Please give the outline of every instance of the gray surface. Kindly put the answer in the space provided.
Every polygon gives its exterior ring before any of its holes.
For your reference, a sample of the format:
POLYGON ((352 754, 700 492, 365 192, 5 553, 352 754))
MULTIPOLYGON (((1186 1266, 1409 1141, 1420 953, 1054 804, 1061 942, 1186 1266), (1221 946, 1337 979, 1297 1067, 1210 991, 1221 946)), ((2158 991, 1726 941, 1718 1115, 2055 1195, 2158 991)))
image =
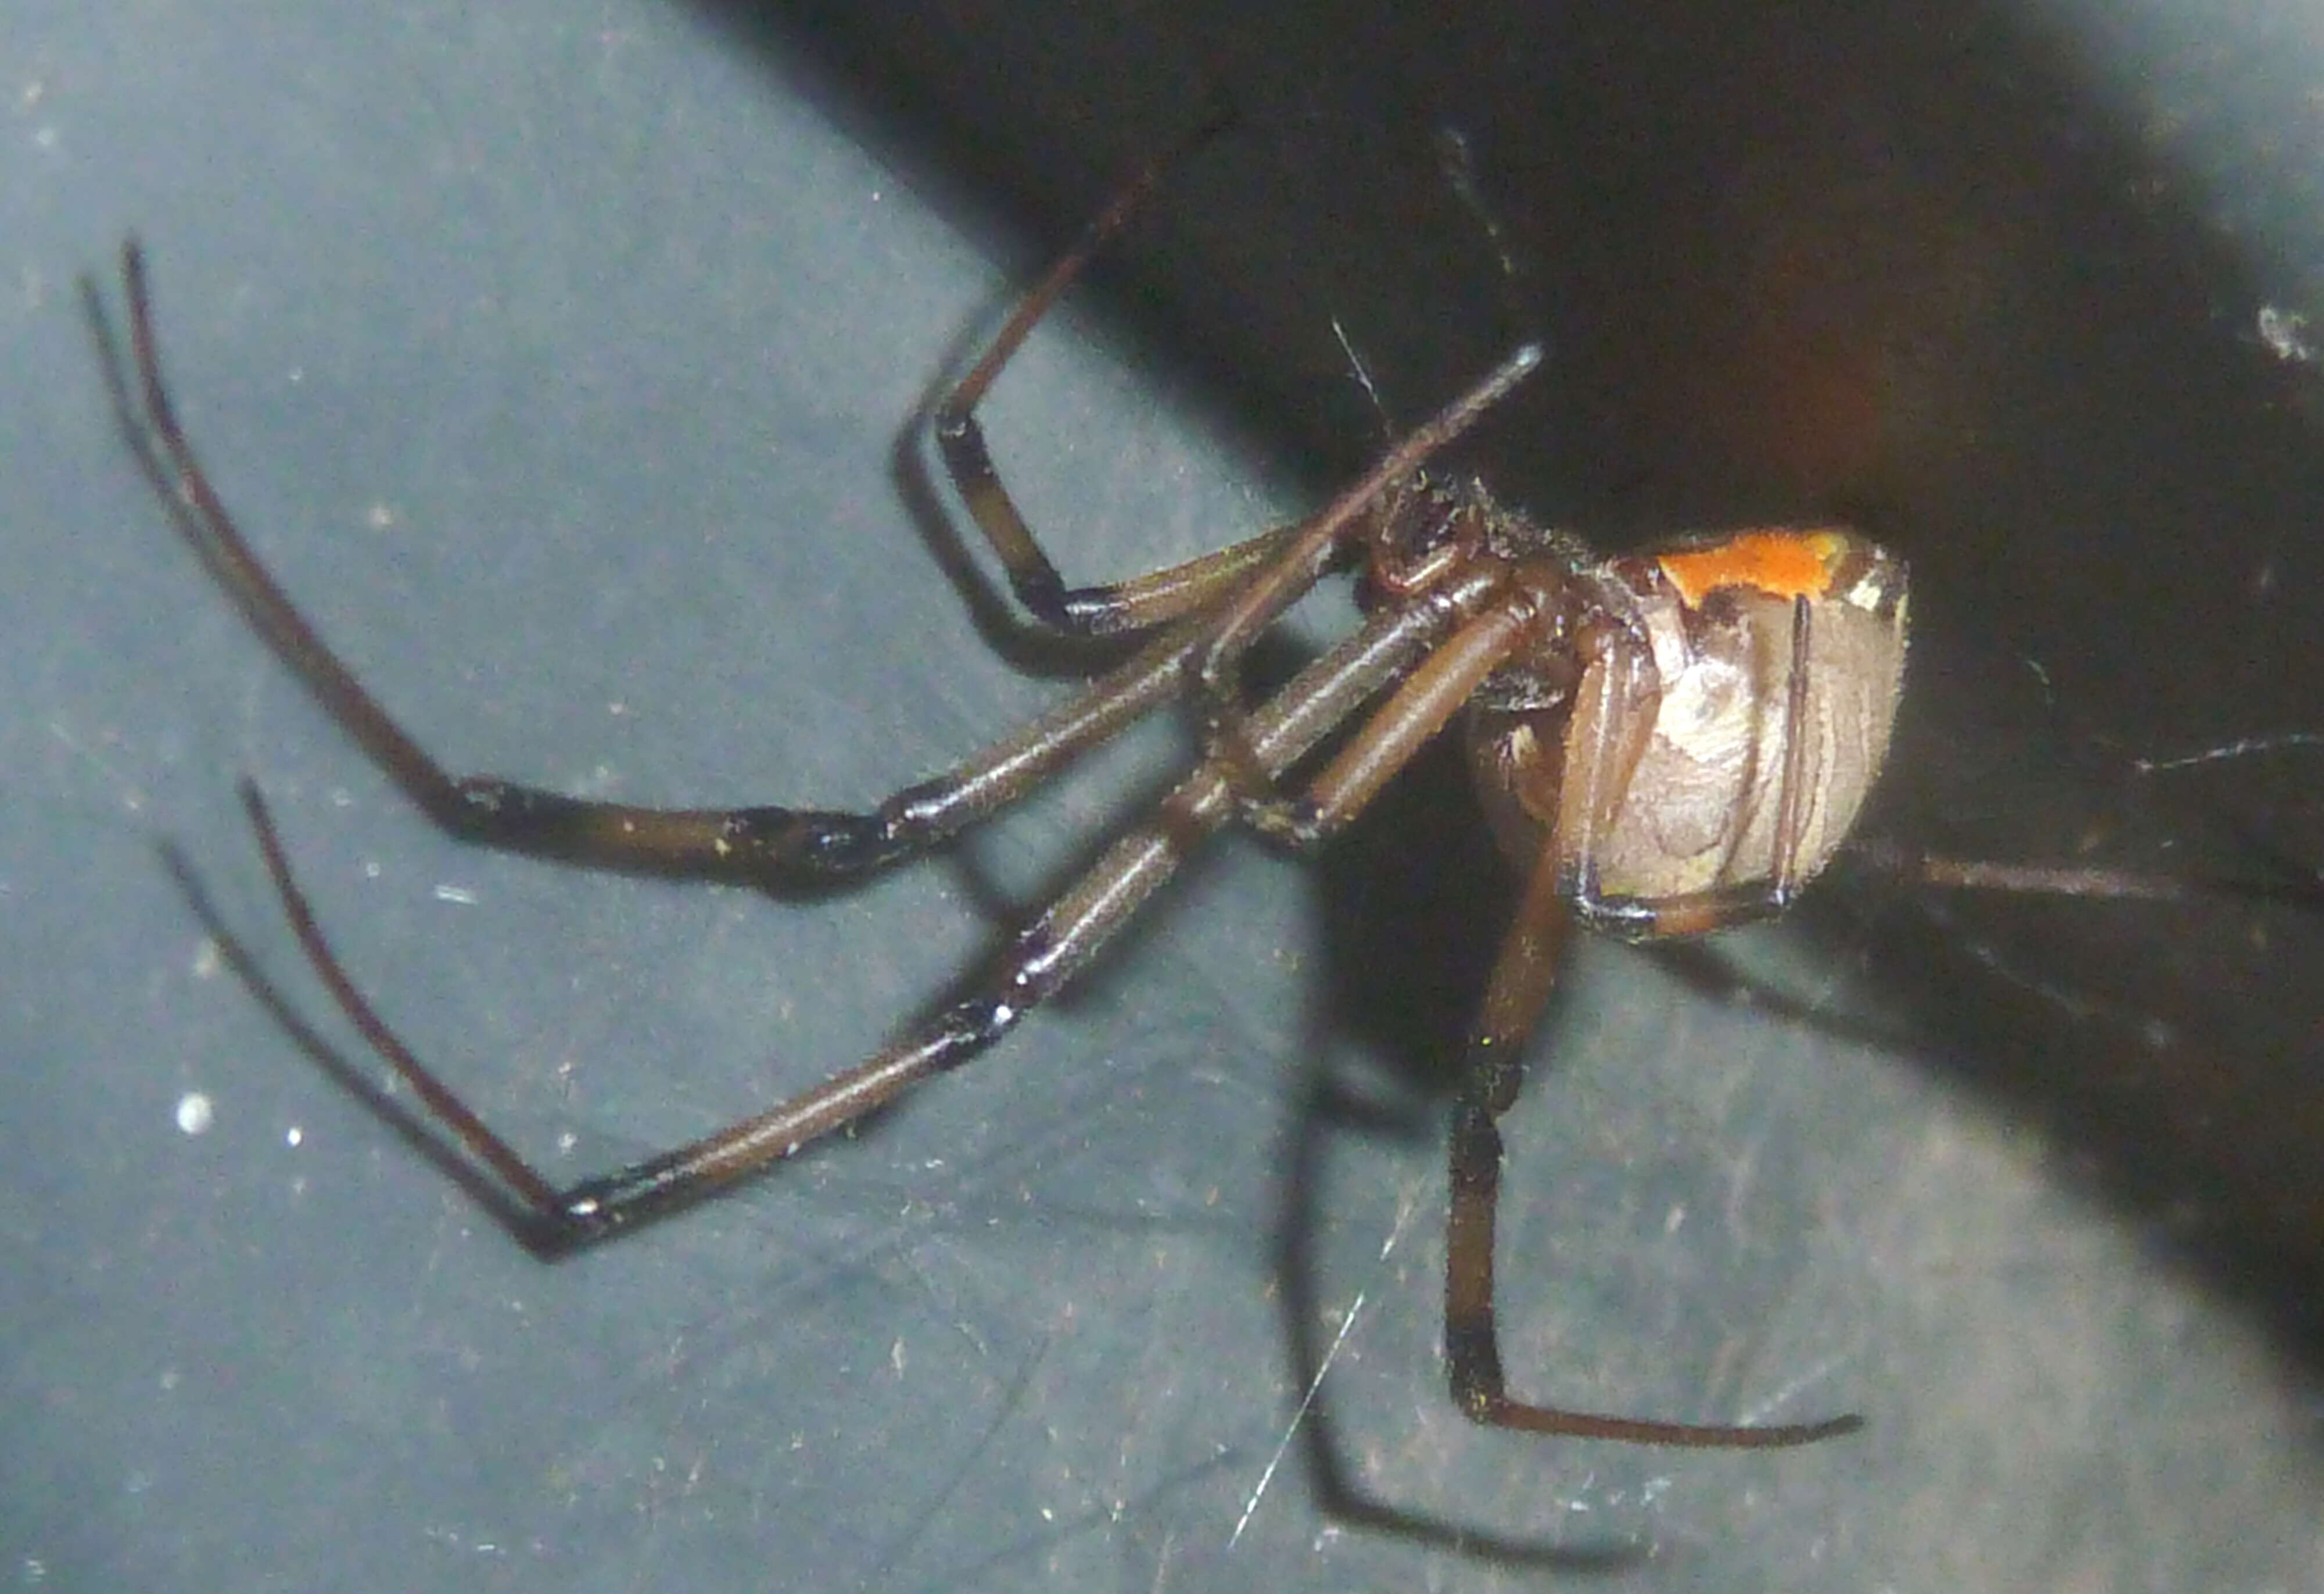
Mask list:
MULTIPOLYGON (((0 870, 7 967, 0 1544, 17 1583, 73 1589, 1518 1588, 1548 1577, 1495 1549, 1636 1550, 1628 1581, 1666 1588, 2292 1587, 2318 1564, 2314 1400, 2282 1289, 2223 1285, 2199 1197, 2130 1199, 2100 1154, 1936 1024, 1908 1060, 1697 993, 1636 954, 1586 949, 1518 1118, 1504 1265, 1511 1367, 1544 1395, 1657 1415, 1870 1413, 1864 1437, 1795 1456, 1678 1456, 1480 1435, 1450 1412, 1434 1357, 1441 1184, 1434 1120, 1354 1060, 1333 996, 1391 1033, 1376 992, 1407 978, 1423 1009, 1487 915, 1412 860, 1442 820, 1426 801, 1391 811, 1347 861, 1308 875, 1231 846, 1076 1002, 864 1136, 706 1211, 557 1267, 532 1263, 309 1062, 214 959, 156 851, 174 840, 303 1011, 328 1018, 280 925, 231 793, 244 772, 263 783, 346 957, 410 1035, 524 1145, 577 1173, 695 1134, 862 1052, 991 941, 986 900, 1056 876, 1145 780, 1133 754, 945 862, 814 908, 466 853, 427 831, 242 628, 177 546, 110 430, 69 288, 132 226, 146 238, 183 409, 227 497, 318 620, 448 763, 648 800, 856 801, 932 768, 1053 695, 986 647, 892 469, 920 396, 1038 251, 979 252, 938 177, 865 155, 856 101, 668 7, 528 4, 457 6, 20 14, 0 219, 17 253, 0 500, 9 505, 0 870), (1307 1416, 1285 1305, 1346 1335, 1307 1416), (1316 1105, 1323 1073, 1351 1077, 1405 1133, 1351 1130, 1316 1105), (1329 1501, 1333 1468, 1363 1497, 1476 1532, 1466 1546, 1329 1501), (217 1117, 189 1136, 173 1116, 198 1090, 217 1117)), ((1171 422, 1139 360, 1088 350, 1086 322, 1043 343, 993 409, 995 449, 1076 571, 1122 571, 1201 546, 1298 496, 1171 422)), ((1967 1004, 2029 1005, 2071 1032, 2061 1068, 2110 1057, 2132 1072, 2265 1054, 2312 1011, 2313 930, 2276 920, 2231 987, 2274 1028, 2129 996, 2075 1016, 2076 984, 2014 950, 1967 1004)), ((1928 993, 1779 936, 1748 950, 1812 1007, 1916 1027, 1928 993)), ((1928 608, 1960 617, 1984 589, 1938 582, 1928 608)), ((2188 919, 2201 956, 2247 925, 2188 919)), ((1941 921, 1933 941, 1970 965, 1980 941, 1941 921)), ((2159 938, 2117 928, 2126 968, 2159 938)), ((2234 304, 2216 335, 2248 357, 2234 304)))

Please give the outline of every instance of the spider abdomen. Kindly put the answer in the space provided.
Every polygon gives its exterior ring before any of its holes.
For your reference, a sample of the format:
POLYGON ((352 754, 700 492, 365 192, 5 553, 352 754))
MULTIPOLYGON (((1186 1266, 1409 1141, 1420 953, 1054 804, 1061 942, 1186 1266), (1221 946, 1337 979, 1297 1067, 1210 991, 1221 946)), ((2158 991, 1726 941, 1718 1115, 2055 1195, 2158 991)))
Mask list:
POLYGON ((1845 839, 1877 775, 1891 737, 1904 653, 1907 585, 1904 563, 1852 531, 1757 530, 1606 561, 1576 578, 1585 599, 1586 667, 1569 707, 1480 713, 1471 746, 1499 835, 1528 865, 1554 825, 1568 851, 1558 862, 1594 895, 1650 904, 1732 892, 1769 882, 1784 900, 1821 868, 1845 839))

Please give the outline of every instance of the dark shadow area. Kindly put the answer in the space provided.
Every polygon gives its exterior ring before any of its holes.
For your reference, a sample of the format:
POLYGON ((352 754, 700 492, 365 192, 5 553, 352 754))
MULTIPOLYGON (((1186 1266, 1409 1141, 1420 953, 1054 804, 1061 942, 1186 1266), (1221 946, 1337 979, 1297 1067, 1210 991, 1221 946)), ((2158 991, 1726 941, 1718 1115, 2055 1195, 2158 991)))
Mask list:
POLYGON ((1621 1534, 1576 1535, 1579 1543, 1556 1543, 1500 1529, 1480 1510, 1465 1515, 1459 1498, 1434 1510, 1384 1497, 1364 1483, 1349 1460, 1351 1441, 1330 1395, 1320 1385, 1333 1361, 1333 1345, 1318 1326, 1329 1321, 1334 1307, 1316 1292, 1318 1267, 1311 1242, 1323 1225, 1321 1161, 1327 1143, 1337 1136, 1377 1136, 1386 1126, 1406 1127, 1414 1117, 1434 1125, 1436 1113, 1385 1115, 1376 1098, 1348 1094, 1314 1067, 1302 1070, 1310 1088, 1300 1103, 1283 1182, 1284 1200, 1277 1262, 1282 1286, 1282 1312, 1291 1362, 1311 1394, 1302 1406, 1298 1451, 1307 1476, 1302 1480, 1327 1520, 1479 1564, 1525 1573, 1600 1580, 1643 1566, 1655 1552, 1651 1542, 1621 1534))
MULTIPOLYGON (((1334 475, 1360 457, 1375 432, 1335 323, 1394 412, 1411 414, 1469 378, 1510 334, 1499 268, 1434 163, 1433 134, 1464 133, 1553 348, 1552 368, 1464 451, 1503 493, 1616 545, 1692 526, 1841 514, 1904 550, 1915 567, 1917 634, 1904 730, 1870 831, 1953 854, 2261 874, 2324 862, 2315 755, 2297 746, 2145 775, 2133 764, 2313 727, 2324 592, 2312 522, 2323 496, 2315 372, 2255 334, 2278 264, 2263 229, 2236 240, 2209 223, 2223 206, 2269 219, 2284 153, 2223 155, 2249 195, 2218 193, 2188 162, 2200 139, 2160 139, 2096 45, 1991 5, 1932 17, 1912 7, 1121 7, 774 8, 937 159, 1055 239, 1214 80, 1243 108, 1244 126, 1187 171, 1097 278, 1167 366, 1334 475)), ((2312 994, 2324 981, 2324 931, 2300 913, 1932 897, 1837 877, 1801 918, 1823 955, 1932 1065, 2056 1145, 2071 1177, 2209 1287, 2243 1303, 2300 1364, 2323 1367, 2324 1084, 2312 994)), ((1408 1068, 1455 1037, 1505 893, 1442 766, 1419 773, 1322 872, 1330 1001, 1353 1033, 1408 1068)), ((2182 56, 2173 115, 2226 125, 2238 96, 2282 98, 2301 71, 2252 39, 2206 73, 2182 56)))
MULTIPOLYGON (((2315 371, 2277 357, 2252 330, 2273 261, 2209 226, 2210 194, 2070 36, 1991 5, 1932 18, 1910 7, 1741 8, 1675 4, 1621 8, 1180 7, 713 7, 738 28, 806 39, 918 145, 1057 238, 1209 83, 1223 84, 1244 124, 1193 163, 1098 276, 1136 327, 1265 431, 1343 470, 1374 434, 1332 323, 1337 320, 1395 412, 1415 412, 1479 370, 1508 335, 1500 270, 1435 164, 1434 133, 1461 130, 1553 344, 1552 366, 1466 452, 1502 492, 1618 544, 1693 525, 1847 514, 1914 561, 1918 625, 1904 732, 1873 829, 1967 855, 2255 868, 2324 858, 2313 751, 2287 750, 2142 779, 2128 763, 2302 727, 2319 698, 2314 636, 2324 596, 2310 525, 2324 487, 2313 431, 2315 371)), ((2308 1017, 2324 939, 2297 914, 1960 900, 1813 914, 1834 953, 1916 1027, 1933 1059, 2049 1131, 2136 1222, 2203 1214, 2186 1262, 2251 1302, 2310 1363, 2324 1269, 2323 1075, 2308 1017)), ((1352 946, 1341 985, 1363 993, 1396 1048, 1444 1016, 1452 974, 1382 996, 1376 961, 1415 958, 1402 929, 1352 946)), ((1334 923, 1394 888, 1361 863, 1327 875, 1324 915, 1334 923)), ((2177 88, 2204 114, 2282 85, 2191 78, 2177 88)), ((2254 208, 2279 172, 2249 152, 2254 208)))

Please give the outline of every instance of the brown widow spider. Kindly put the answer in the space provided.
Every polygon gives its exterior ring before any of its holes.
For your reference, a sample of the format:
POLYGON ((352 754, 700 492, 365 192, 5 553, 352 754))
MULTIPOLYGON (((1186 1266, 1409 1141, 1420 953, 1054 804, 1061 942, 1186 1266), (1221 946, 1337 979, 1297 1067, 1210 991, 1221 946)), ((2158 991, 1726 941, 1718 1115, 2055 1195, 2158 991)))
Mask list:
MULTIPOLYGON (((970 994, 856 1065, 752 1117, 617 1172, 558 1188, 495 1133, 406 1047, 340 964, 311 913, 256 785, 241 791, 272 880, 304 952, 350 1021, 498 1191, 495 1212, 535 1252, 562 1254, 705 1199, 973 1058, 1071 980, 1204 839, 1234 820, 1301 849, 1332 838, 1433 737, 1462 718, 1490 827, 1529 876, 1471 1033, 1452 1113, 1444 1349, 1454 1399, 1478 1423, 1536 1432, 1694 1447, 1794 1446, 1854 1431, 1858 1416, 1768 1426, 1687 1423, 1582 1413, 1512 1398, 1499 1360, 1494 1313, 1494 1229, 1503 1145, 1497 1125, 1523 1087, 1523 1045, 1548 997, 1572 922, 1637 941, 1701 934, 1779 913, 1839 851, 1882 766, 1898 700, 1905 644, 1907 579, 1902 561, 1841 527, 1755 529, 1610 560, 1427 465, 1536 368, 1539 348, 1521 346, 1314 514, 1169 569, 1111 585, 1068 588, 1019 514, 989 457, 975 412, 1010 357, 1155 181, 1158 162, 1127 187, 1018 306, 934 416, 938 447, 964 501, 1033 616, 1072 636, 1151 634, 1143 646, 1067 701, 956 767, 860 813, 779 807, 674 811, 602 802, 441 768, 315 633, 235 524, 177 421, 161 371, 143 259, 134 240, 123 247, 127 364, 92 281, 83 288, 124 434, 195 554, 333 717, 434 822, 456 839, 576 863, 744 883, 838 885, 929 850, 1020 797, 1072 758, 1176 698, 1195 700, 1204 750, 1193 771, 1038 915, 970 994), (1261 703, 1243 702, 1240 669, 1260 635, 1328 573, 1355 572, 1365 619, 1261 703)), ((1885 853, 1877 866, 1935 884, 2097 896, 2178 897, 2205 888, 2282 893, 2090 869, 1953 863, 1885 853)))

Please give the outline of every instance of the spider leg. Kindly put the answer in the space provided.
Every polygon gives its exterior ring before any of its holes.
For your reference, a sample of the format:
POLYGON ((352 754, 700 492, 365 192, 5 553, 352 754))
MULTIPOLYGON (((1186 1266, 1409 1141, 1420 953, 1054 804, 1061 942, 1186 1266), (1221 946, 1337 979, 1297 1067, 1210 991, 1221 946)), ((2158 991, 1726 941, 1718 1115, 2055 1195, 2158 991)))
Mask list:
POLYGON ((1297 847, 1310 846, 1318 839, 1312 811, 1283 797, 1252 745, 1250 720, 1238 690, 1241 662, 1259 635, 1333 566, 1349 540, 1365 527, 1383 496, 1467 431, 1537 366, 1543 356, 1539 344, 1522 344, 1471 388, 1382 455, 1369 470, 1298 529, 1274 562, 1227 600, 1195 661, 1195 692, 1206 752, 1226 772, 1240 817, 1262 833, 1297 847))
POLYGON ((2015 863, 1932 856, 1886 840, 1850 842, 1845 854, 1858 864, 1914 885, 1941 888, 2122 901, 2186 902, 2213 897, 2284 906, 2313 913, 2324 909, 2324 875, 2284 864, 2284 873, 2268 879, 2209 874, 2165 874, 2096 866, 2015 863))
POLYGON ((1231 116, 1222 109, 1146 163, 1085 227, 1080 237, 1021 298, 976 362, 935 409, 934 430, 939 451, 965 506, 999 558, 1019 603, 1042 626, 1071 636, 1103 636, 1146 629, 1201 607, 1277 556, 1289 527, 1271 532, 1156 572, 1104 585, 1069 588, 1013 501, 991 458, 975 411, 1032 330, 1149 196, 1166 169, 1225 126, 1231 116))
MULTIPOLYGON (((1379 791, 1459 713, 1494 671, 1521 646, 1536 616, 1529 596, 1506 586, 1502 572, 1480 567, 1421 601, 1439 601, 1477 612, 1411 673, 1310 782, 1303 796, 1272 800, 1295 819, 1296 842, 1303 846, 1319 845, 1344 829, 1379 791)), ((1239 801, 1239 811, 1247 821, 1252 811, 1239 801)))
MULTIPOLYGON (((440 828, 478 844, 604 867, 769 885, 835 885, 925 850, 1013 801, 1072 756, 1114 734, 1181 690, 1186 661, 1202 639, 1207 620, 1195 615, 1015 735, 937 778, 903 789, 864 813, 768 806, 726 809, 665 809, 587 800, 489 775, 456 775, 438 764, 321 638, 251 547, 210 482, 178 420, 161 366, 143 255, 134 240, 124 246, 122 273, 128 309, 129 359, 125 366, 95 283, 84 280, 84 298, 123 432, 187 542, 253 625, 337 722, 440 828)), ((1271 545, 1277 531, 1242 546, 1271 545)))
MULTIPOLYGON (((1202 840, 1231 818, 1235 810, 1226 777, 1213 759, 1200 765, 1016 938, 1004 958, 961 999, 862 1062, 755 1117, 607 1176, 558 1188, 484 1122, 397 1036, 340 965, 304 898, 262 798, 246 783, 244 800, 301 950, 365 1041, 413 1090, 432 1115, 515 1199, 512 1226, 526 1245, 549 1253, 568 1250, 703 1199, 869 1113, 932 1075, 955 1068, 984 1050, 1078 973, 1202 840)), ((1471 614, 1452 604, 1417 604, 1375 616, 1363 628, 1310 664, 1251 718, 1254 753, 1272 774, 1286 769, 1384 686, 1417 668, 1471 614)))
MULTIPOLYGON (((1565 848, 1555 867, 1571 908, 1591 930, 1632 941, 1695 937, 1778 916, 1791 905, 1804 885, 1799 861, 1810 815, 1807 722, 1812 638, 1812 607, 1804 597, 1794 598, 1786 677, 1784 761, 1777 777, 1772 867, 1766 876, 1702 891, 1650 898, 1601 894, 1592 848, 1599 828, 1611 816, 1606 806, 1627 791, 1638 748, 1614 749, 1606 739, 1612 728, 1632 718, 1617 706, 1600 713, 1600 742, 1587 762, 1582 802, 1564 816, 1565 848)), ((1619 672, 1607 671, 1608 690, 1618 690, 1619 672)))
POLYGON ((1763 1426, 1685 1423, 1618 1417, 1527 1404, 1510 1398, 1500 1358, 1495 1314, 1494 1237, 1504 1148, 1497 1120, 1516 1102, 1525 1080, 1521 1049, 1550 993, 1573 920, 1562 892, 1554 842, 1536 867, 1494 968, 1468 1052, 1452 1126, 1444 1344, 1452 1397, 1479 1423, 1545 1434, 1700 1448, 1753 1448, 1798 1445, 1852 1432, 1862 1424, 1853 1414, 1810 1423, 1763 1426))

